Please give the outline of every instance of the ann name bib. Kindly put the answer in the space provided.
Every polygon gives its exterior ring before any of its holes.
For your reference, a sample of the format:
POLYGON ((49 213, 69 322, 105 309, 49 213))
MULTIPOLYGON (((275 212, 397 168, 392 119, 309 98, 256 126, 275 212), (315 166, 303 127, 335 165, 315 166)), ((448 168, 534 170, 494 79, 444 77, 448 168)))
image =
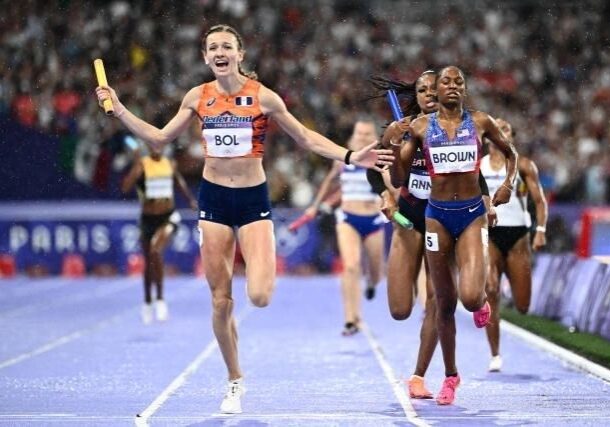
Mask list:
POLYGON ((425 200, 428 199, 431 191, 431 179, 429 175, 424 171, 415 170, 411 170, 409 178, 408 190, 410 194, 419 199, 425 200))
POLYGON ((217 116, 205 116, 203 119, 203 125, 202 136, 205 141, 207 155, 213 157, 239 157, 247 155, 252 152, 253 144, 252 145, 253 130, 252 126, 253 120, 253 116, 237 116, 227 112, 217 116))
POLYGON ((426 160, 423 152, 419 149, 418 149, 413 160, 407 184, 406 186, 410 194, 419 199, 426 200, 428 199, 431 191, 431 179, 426 167, 426 160))

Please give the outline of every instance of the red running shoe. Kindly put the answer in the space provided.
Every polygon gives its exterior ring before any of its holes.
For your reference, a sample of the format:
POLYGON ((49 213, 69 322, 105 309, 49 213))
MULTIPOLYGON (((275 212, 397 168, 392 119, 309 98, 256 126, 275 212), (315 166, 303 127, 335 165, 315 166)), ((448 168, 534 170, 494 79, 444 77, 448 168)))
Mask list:
POLYGON ((459 375, 454 377, 446 377, 443 383, 441 390, 437 396, 436 401, 438 405, 449 405, 453 403, 455 399, 455 392, 460 383, 460 379, 459 375))
POLYGON ((478 328, 482 328, 488 325, 490 321, 491 317, 491 308, 488 302, 486 301, 483 307, 477 311, 473 313, 474 324, 478 328))

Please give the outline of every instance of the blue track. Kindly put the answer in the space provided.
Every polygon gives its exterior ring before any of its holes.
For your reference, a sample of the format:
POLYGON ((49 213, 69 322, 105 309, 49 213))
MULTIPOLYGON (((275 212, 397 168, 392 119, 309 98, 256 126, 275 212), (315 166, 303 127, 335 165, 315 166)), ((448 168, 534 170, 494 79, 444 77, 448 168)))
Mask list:
MULTIPOLYGON (((244 413, 238 416, 222 416, 217 413, 227 377, 218 349, 214 347, 210 321, 210 296, 203 278, 168 278, 166 293, 171 317, 167 323, 143 326, 138 318, 142 289, 138 278, 68 280, 62 279, 31 280, 22 278, 0 281, 0 425, 103 425, 107 426, 134 425, 135 415, 144 411, 180 374, 185 380, 147 419, 150 426, 392 426, 411 425, 370 344, 377 342, 392 372, 402 381, 411 375, 416 357, 422 311, 417 309, 406 322, 393 322, 388 313, 384 288, 372 303, 364 302, 366 322, 373 337, 370 341, 363 333, 346 339, 340 336, 342 321, 338 280, 332 276, 300 278, 280 277, 272 305, 264 309, 255 309, 245 301, 244 280, 238 277, 234 284, 236 311, 240 319, 240 353, 248 391, 243 400, 244 413), (200 364, 191 372, 184 371, 200 355, 200 364)), ((454 407, 439 407, 432 401, 410 400, 421 422, 436 426, 473 425, 610 425, 610 384, 564 366, 561 361, 535 349, 505 332, 502 337, 503 374, 487 374, 489 355, 484 332, 475 328, 469 315, 458 312, 458 365, 463 380, 454 407)), ((430 389, 437 393, 442 379, 442 365, 438 349, 426 380, 430 389)))

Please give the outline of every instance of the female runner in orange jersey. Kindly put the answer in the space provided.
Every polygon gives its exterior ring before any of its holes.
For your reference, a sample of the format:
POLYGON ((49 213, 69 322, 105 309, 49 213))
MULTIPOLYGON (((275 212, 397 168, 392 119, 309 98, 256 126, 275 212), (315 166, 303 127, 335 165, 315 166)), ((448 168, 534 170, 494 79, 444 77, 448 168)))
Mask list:
POLYGON ((110 97, 114 106, 114 115, 132 132, 156 149, 170 142, 187 129, 193 118, 199 119, 202 130, 202 141, 206 157, 199 197, 201 245, 202 262, 212 294, 213 314, 213 329, 228 370, 229 384, 227 393, 221 405, 221 411, 227 413, 241 413, 241 397, 245 391, 238 357, 236 324, 233 314, 232 281, 236 239, 235 228, 246 266, 247 294, 252 303, 260 308, 268 305, 274 288, 276 268, 275 244, 271 211, 262 159, 268 120, 272 119, 301 146, 325 157, 351 164, 372 168, 390 164, 393 157, 390 150, 374 150, 376 142, 356 152, 344 148, 302 125, 287 109, 285 104, 277 94, 257 81, 254 73, 244 72, 241 65, 245 53, 243 39, 234 28, 224 25, 218 25, 209 29, 202 39, 202 51, 205 62, 214 74, 215 80, 195 87, 187 92, 176 115, 161 130, 135 116, 120 102, 114 90, 108 86, 96 88, 99 103, 110 97))

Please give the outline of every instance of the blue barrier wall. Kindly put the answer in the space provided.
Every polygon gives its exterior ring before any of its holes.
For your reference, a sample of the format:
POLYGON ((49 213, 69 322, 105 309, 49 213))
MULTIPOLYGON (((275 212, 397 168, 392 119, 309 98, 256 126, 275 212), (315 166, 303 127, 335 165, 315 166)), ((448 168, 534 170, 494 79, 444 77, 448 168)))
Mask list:
POLYGON ((559 320, 566 326, 580 331, 598 334, 610 339, 610 269, 607 264, 595 259, 579 259, 571 254, 554 255, 542 254, 537 256, 532 279, 532 299, 530 307, 530 313, 555 320, 559 320))
MULTIPOLYGON (((127 261, 130 254, 140 253, 138 220, 140 212, 138 203, 121 202, 81 201, 57 203, 25 203, 3 204, 0 210, 0 254, 10 254, 15 258, 18 273, 37 265, 52 274, 60 274, 63 258, 69 254, 83 255, 88 272, 103 264, 111 265, 121 273, 127 272, 127 261)), ((273 211, 277 253, 288 272, 304 266, 317 270, 330 270, 336 253, 332 238, 325 238, 325 234, 319 232, 319 222, 315 221, 304 225, 295 233, 288 231, 288 224, 301 214, 301 210, 277 208, 273 211)), ((165 254, 166 264, 183 273, 191 273, 199 256, 199 234, 197 229, 195 211, 180 210, 183 219, 165 254)))

